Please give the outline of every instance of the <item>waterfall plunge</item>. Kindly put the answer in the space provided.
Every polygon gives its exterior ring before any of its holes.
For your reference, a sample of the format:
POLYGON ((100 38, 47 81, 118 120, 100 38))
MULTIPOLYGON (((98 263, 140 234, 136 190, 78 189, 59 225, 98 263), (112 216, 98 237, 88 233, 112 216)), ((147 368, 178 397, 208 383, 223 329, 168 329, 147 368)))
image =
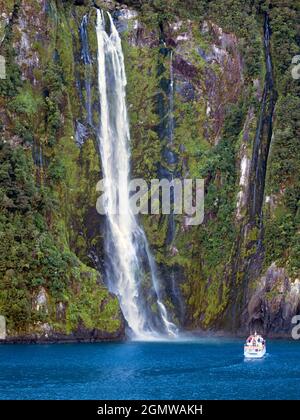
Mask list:
POLYGON ((130 168, 130 159, 129 144, 130 136, 126 105, 126 76, 121 41, 110 14, 107 13, 110 25, 110 35, 105 30, 105 17, 103 11, 97 10, 97 24, 96 28, 98 47, 98 75, 100 110, 100 121, 98 135, 98 141, 101 158, 105 196, 105 207, 107 218, 106 249, 109 269, 106 274, 110 288, 118 296, 123 313, 133 334, 133 338, 144 339, 158 338, 161 334, 175 337, 177 333, 177 327, 168 320, 167 310, 162 302, 153 259, 149 251, 147 242, 144 232, 139 226, 130 208, 128 183, 130 168), (152 314, 141 286, 142 281, 148 272, 151 283, 151 295, 155 298, 157 311, 156 315, 152 314), (113 209, 120 209, 115 213, 113 209))

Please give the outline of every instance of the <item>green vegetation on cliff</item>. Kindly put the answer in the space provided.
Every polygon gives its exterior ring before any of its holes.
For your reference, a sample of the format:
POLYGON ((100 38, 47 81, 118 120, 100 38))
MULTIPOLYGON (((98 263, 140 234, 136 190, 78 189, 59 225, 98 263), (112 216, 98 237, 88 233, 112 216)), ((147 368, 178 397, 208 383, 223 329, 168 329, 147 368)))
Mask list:
POLYGON ((129 111, 132 123, 133 153, 135 157, 145 156, 145 159, 133 159, 133 168, 142 167, 152 153, 151 163, 163 164, 167 170, 173 170, 182 177, 202 177, 206 179, 205 218, 202 226, 186 228, 182 219, 176 215, 176 234, 171 249, 168 243, 168 225, 166 216, 143 217, 143 222, 151 245, 162 270, 167 291, 172 296, 171 286, 166 279, 168 272, 173 272, 177 282, 181 287, 186 305, 187 324, 206 328, 221 325, 229 299, 234 300, 252 288, 263 272, 258 269, 263 258, 263 270, 275 262, 286 269, 294 280, 299 274, 299 167, 298 138, 299 81, 291 78, 291 59, 299 50, 296 19, 299 13, 299 6, 291 2, 284 4, 274 1, 244 3, 240 1, 189 2, 154 0, 152 1, 124 1, 127 5, 138 8, 143 31, 137 41, 126 47, 130 105, 129 111), (275 112, 271 150, 267 165, 268 171, 265 196, 263 249, 259 250, 260 232, 256 226, 246 228, 245 238, 240 237, 241 227, 247 224, 246 209, 242 209, 242 222, 237 220, 237 196, 240 189, 240 163, 242 150, 250 160, 260 108, 265 69, 263 30, 263 17, 265 12, 269 12, 271 31, 271 52, 273 60, 275 86, 279 95, 275 112), (168 120, 168 91, 170 60, 170 51, 173 51, 175 79, 175 131, 173 149, 179 159, 175 167, 163 162, 162 154, 166 143, 164 121, 168 120), (161 139, 159 159, 156 138, 152 143, 139 141, 141 127, 154 127, 153 107, 158 99, 157 113, 160 119, 157 131, 161 139), (244 266, 236 274, 236 289, 229 294, 230 280, 237 261, 253 261, 255 274, 248 278, 244 266), (210 55, 215 47, 226 50, 226 61, 222 63, 221 52, 211 62, 210 55), (230 46, 226 32, 237 36, 237 43, 230 46), (204 22, 212 22, 222 28, 221 32, 208 24, 204 30, 204 22), (234 97, 232 93, 240 81, 242 88, 234 97), (230 83, 235 71, 237 76, 235 85, 230 83), (238 69, 239 54, 243 66, 238 69), (228 84, 222 85, 228 76, 228 84), (147 60, 143 51, 148 51, 147 60), (219 113, 213 114, 216 106, 219 113), (152 74, 156 65, 156 75, 152 74))
MULTIPOLYGON (((164 215, 142 216, 141 220, 158 265, 166 305, 176 320, 180 319, 179 300, 185 312, 180 321, 188 328, 231 328, 227 310, 230 305, 234 317, 240 319, 242 311, 234 306, 242 295, 245 304, 266 270, 274 263, 287 271, 291 282, 299 276, 300 265, 299 218, 300 181, 299 152, 299 81, 291 78, 292 57, 299 53, 299 4, 291 1, 217 1, 141 0, 109 2, 99 0, 98 4, 112 11, 121 31, 127 76, 127 98, 131 129, 132 175, 149 181, 153 178, 174 175, 183 178, 205 178, 205 216, 203 225, 189 228, 181 215, 175 215, 175 231, 170 233, 170 219, 164 215), (274 71, 274 83, 278 96, 273 121, 273 133, 267 169, 262 225, 248 225, 247 183, 266 70, 263 35, 263 19, 265 11, 269 14, 271 33, 271 53, 274 71), (170 67, 174 73, 174 130, 170 146, 170 67), (128 17, 124 4, 138 12, 128 17), (171 150, 176 160, 166 157, 171 150), (241 191, 245 202, 238 204, 241 191)), ((70 334, 82 327, 90 330, 97 329, 109 334, 122 335, 123 325, 117 300, 105 288, 97 271, 103 263, 104 254, 103 221, 95 211, 96 187, 101 171, 93 127, 87 123, 86 103, 88 95, 85 82, 88 76, 91 87, 92 117, 94 125, 98 125, 95 10, 90 1, 48 1, 45 10, 33 0, 20 4, 18 0, 0 3, 6 18, 0 52, 6 59, 7 79, 0 81, 0 314, 6 316, 10 334, 39 331, 45 323, 55 331, 70 334), (83 64, 79 28, 84 14, 89 17, 88 33, 92 64, 88 74, 83 64), (47 304, 37 308, 38 293, 46 294, 47 304)))
POLYGON ((24 9, 15 6, 15 17, 10 20, 1 49, 7 60, 7 79, 0 81, 2 130, 0 148, 0 205, 1 209, 0 226, 1 251, 0 264, 0 313, 6 317, 9 336, 24 335, 52 336, 59 333, 65 336, 76 333, 79 339, 121 338, 123 334, 123 324, 117 299, 111 295, 103 284, 100 274, 94 269, 88 255, 90 250, 99 248, 100 222, 95 209, 96 197, 96 185, 100 174, 99 162, 92 135, 89 135, 81 149, 75 143, 75 130, 76 118, 80 118, 82 107, 76 88, 75 69, 80 48, 78 28, 83 10, 74 19, 72 5, 59 2, 49 2, 46 14, 34 2, 28 2, 24 9), (33 77, 30 60, 26 57, 20 70, 18 55, 19 51, 13 47, 20 22, 26 25, 27 38, 38 57, 33 77), (35 13, 36 21, 45 24, 38 27, 38 38, 29 25, 27 13, 35 13))

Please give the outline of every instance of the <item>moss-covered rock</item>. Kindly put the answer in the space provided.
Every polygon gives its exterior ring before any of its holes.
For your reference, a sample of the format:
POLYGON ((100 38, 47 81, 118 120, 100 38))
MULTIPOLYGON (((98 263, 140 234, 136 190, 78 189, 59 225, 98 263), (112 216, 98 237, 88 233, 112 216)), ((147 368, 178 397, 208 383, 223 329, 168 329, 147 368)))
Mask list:
MULTIPOLYGON (((276 1, 253 2, 183 1, 49 1, 44 5, 34 0, 24 1, 1 1, 0 54, 6 58, 6 80, 0 80, 0 124, 1 146, 0 192, 1 202, 0 314, 6 316, 8 336, 36 339, 102 339, 123 337, 124 324, 116 298, 110 295, 101 279, 104 256, 103 219, 96 212, 96 188, 101 172, 94 128, 99 122, 99 107, 97 83, 97 43, 95 31, 96 6, 111 11, 122 39, 127 77, 127 98, 131 129, 132 176, 148 180, 165 177, 200 178, 205 179, 205 217, 201 226, 187 226, 184 216, 151 215, 140 218, 157 263, 164 301, 174 320, 185 328, 241 330, 249 328, 258 316, 264 331, 286 332, 289 320, 295 308, 295 282, 299 275, 299 184, 298 133, 299 83, 291 77, 291 59, 297 52, 297 5, 276 1), (274 86, 279 94, 271 127, 273 134, 270 152, 266 159, 266 189, 262 180, 262 211, 252 217, 249 210, 252 184, 258 181, 254 170, 253 147, 260 115, 266 69, 263 36, 263 16, 266 11, 270 19, 274 86), (277 277, 276 270, 287 280, 285 307, 291 302, 293 308, 282 325, 275 322, 282 312, 280 282, 258 294, 261 277, 277 277), (84 66, 80 33, 83 16, 87 17, 87 33, 90 49, 90 66, 84 66), (47 303, 37 307, 36 301, 42 289, 47 303), (264 312, 258 311, 262 301, 264 312), (171 70, 174 84, 171 90, 171 70)), ((266 142, 267 134, 262 132, 261 141, 266 142)))
POLYGON ((84 108, 76 82, 80 76, 80 50, 79 27, 83 14, 90 10, 88 5, 76 8, 71 3, 49 2, 45 10, 40 3, 33 1, 14 9, 14 19, 10 18, 4 41, 5 52, 11 51, 7 78, 12 81, 12 69, 19 69, 20 78, 15 90, 2 90, 1 114, 2 118, 1 160, 3 164, 1 174, 1 238, 5 243, 8 239, 10 246, 3 246, 1 260, 0 313, 5 316, 7 325, 7 340, 86 340, 121 339, 124 335, 124 323, 117 299, 109 293, 103 282, 92 257, 102 253, 101 220, 95 209, 96 199, 96 185, 100 176, 99 160, 93 132, 88 129, 82 147, 76 144, 76 129, 79 122, 86 123, 81 113, 84 108), (39 304, 42 289, 45 297, 43 304, 39 304))

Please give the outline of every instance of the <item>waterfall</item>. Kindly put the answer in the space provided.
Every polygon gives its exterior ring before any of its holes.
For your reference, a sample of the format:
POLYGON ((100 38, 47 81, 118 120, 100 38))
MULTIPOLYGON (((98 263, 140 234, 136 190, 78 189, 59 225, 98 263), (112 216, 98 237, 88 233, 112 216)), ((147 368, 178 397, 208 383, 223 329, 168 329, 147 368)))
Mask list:
POLYGON ((254 142, 251 166, 250 170, 251 181, 248 201, 250 206, 249 214, 251 220, 258 219, 261 223, 262 219, 262 208, 264 195, 265 181, 269 151, 272 135, 272 126, 273 116, 277 95, 274 87, 271 55, 270 46, 270 31, 268 14, 266 12, 264 20, 264 43, 265 57, 266 73, 259 117, 254 142))
POLYGON ((129 192, 130 155, 129 147, 130 135, 126 104, 126 76, 121 41, 117 30, 110 14, 108 12, 109 34, 106 30, 105 13, 97 8, 97 23, 96 28, 98 48, 98 77, 100 112, 100 119, 98 131, 98 143, 102 166, 107 226, 105 242, 106 246, 107 262, 106 278, 111 291, 118 296, 123 313, 134 338, 143 339, 158 337, 162 334, 170 336, 176 336, 177 332, 176 326, 168 320, 167 310, 162 301, 160 288, 154 261, 149 249, 145 235, 134 216, 130 207, 129 192), (148 283, 145 291, 144 282, 148 283), (152 310, 153 302, 156 310, 152 310))

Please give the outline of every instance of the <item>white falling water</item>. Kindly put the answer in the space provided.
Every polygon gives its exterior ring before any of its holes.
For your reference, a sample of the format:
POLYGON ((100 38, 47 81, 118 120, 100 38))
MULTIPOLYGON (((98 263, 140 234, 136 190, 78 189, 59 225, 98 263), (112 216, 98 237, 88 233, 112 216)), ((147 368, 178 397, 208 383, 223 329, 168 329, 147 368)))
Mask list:
POLYGON ((97 24, 96 28, 98 45, 98 75, 100 110, 100 119, 98 135, 98 140, 102 166, 105 195, 105 208, 108 224, 106 243, 110 269, 106 274, 111 290, 118 296, 123 313, 128 324, 133 333, 134 338, 147 339, 161 335, 175 336, 177 332, 176 326, 168 320, 167 311, 160 297, 160 290, 155 271, 155 266, 143 231, 139 226, 130 208, 129 191, 128 187, 130 167, 129 139, 130 141, 129 125, 126 106, 126 77, 121 40, 110 14, 108 13, 110 28, 110 33, 106 33, 105 16, 103 12, 97 9, 97 24), (147 271, 149 275, 151 284, 151 293, 155 298, 158 314, 151 316, 144 293, 141 287, 141 282, 147 271))

